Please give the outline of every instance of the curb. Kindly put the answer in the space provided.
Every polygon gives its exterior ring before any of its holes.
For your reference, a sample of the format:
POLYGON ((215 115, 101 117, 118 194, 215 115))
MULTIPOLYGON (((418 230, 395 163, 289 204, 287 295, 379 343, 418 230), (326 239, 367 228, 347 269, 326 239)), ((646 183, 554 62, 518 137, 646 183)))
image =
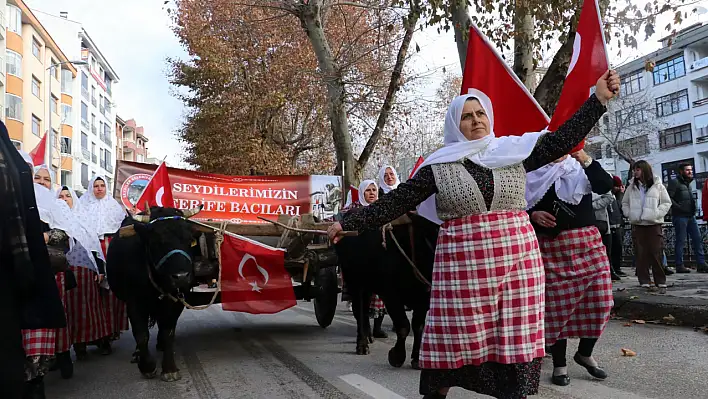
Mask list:
POLYGON ((708 300, 691 298, 683 298, 660 295, 652 295, 645 292, 632 290, 630 291, 613 291, 614 301, 613 313, 617 316, 634 320, 638 319, 648 321, 657 320, 662 321, 664 317, 673 316, 676 324, 685 326, 698 327, 708 326, 708 300))

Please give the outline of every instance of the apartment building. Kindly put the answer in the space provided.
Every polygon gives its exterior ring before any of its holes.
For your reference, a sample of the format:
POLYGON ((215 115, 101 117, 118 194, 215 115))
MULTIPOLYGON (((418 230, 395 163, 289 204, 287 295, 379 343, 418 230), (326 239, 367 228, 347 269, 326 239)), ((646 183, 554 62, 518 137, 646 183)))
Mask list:
POLYGON ((62 151, 65 138, 73 136, 72 126, 69 120, 74 101, 71 89, 77 75, 77 70, 36 16, 22 0, 7 0, 4 20, 7 26, 2 30, 5 34, 5 69, 3 89, 4 93, 5 121, 10 137, 17 147, 29 152, 36 147, 45 133, 50 132, 50 150, 45 157, 45 162, 50 164, 56 173, 54 182, 59 182, 63 174, 63 170, 72 168, 72 159, 63 155, 62 151))
POLYGON ((628 175, 629 164, 613 150, 613 146, 635 160, 644 159, 651 164, 655 174, 665 182, 675 177, 677 166, 684 161, 693 165, 696 172, 696 182, 691 185, 695 197, 699 199, 701 186, 708 176, 708 24, 695 24, 671 36, 661 39, 662 49, 616 68, 622 76, 622 91, 620 97, 611 104, 609 113, 605 115, 596 132, 588 141, 586 151, 601 162, 608 172, 619 175, 625 180, 628 175))
MULTIPOLYGON (((7 0, 0 0, 0 57, 3 57, 6 51, 6 39, 7 33, 6 29, 7 21, 6 17, 7 9, 7 0)), ((0 68, 0 101, 3 109, 4 108, 5 96, 5 87, 6 83, 5 68, 0 68)), ((4 112, 0 114, 0 120, 5 121, 5 116, 4 112)), ((3 65, 3 60, 0 60, 0 65, 3 65)))
POLYGON ((72 138, 62 145, 62 150, 66 151, 64 155, 73 159, 72 169, 62 172, 62 184, 71 186, 80 193, 85 191, 91 178, 98 174, 106 177, 108 187, 112 190, 116 157, 116 134, 115 130, 116 116, 113 98, 113 87, 119 80, 118 75, 80 22, 70 20, 67 13, 62 13, 58 16, 37 11, 38 17, 56 39, 60 46, 69 57, 86 63, 77 67, 78 71, 71 90, 75 93, 75 103, 70 122, 74 129, 72 138))
POLYGON ((143 126, 138 126, 134 119, 126 120, 122 130, 122 160, 146 163, 148 158, 147 143, 150 139, 145 135, 143 126))

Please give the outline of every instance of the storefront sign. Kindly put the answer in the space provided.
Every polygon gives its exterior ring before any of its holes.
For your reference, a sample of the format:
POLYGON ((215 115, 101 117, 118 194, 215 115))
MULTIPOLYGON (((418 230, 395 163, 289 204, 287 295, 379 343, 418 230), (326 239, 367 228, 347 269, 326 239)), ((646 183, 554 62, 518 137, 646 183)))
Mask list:
MULTIPOLYGON (((268 217, 273 219, 282 214, 292 216, 311 213, 320 218, 325 219, 337 214, 342 207, 341 180, 340 176, 231 176, 205 173, 173 168, 168 169, 176 209, 188 209, 203 204, 205 208, 194 218, 201 220, 227 221, 239 224, 260 224, 264 223, 258 216, 268 217)), ((125 161, 117 161, 114 197, 127 208, 132 208, 148 182, 157 165, 125 161)))

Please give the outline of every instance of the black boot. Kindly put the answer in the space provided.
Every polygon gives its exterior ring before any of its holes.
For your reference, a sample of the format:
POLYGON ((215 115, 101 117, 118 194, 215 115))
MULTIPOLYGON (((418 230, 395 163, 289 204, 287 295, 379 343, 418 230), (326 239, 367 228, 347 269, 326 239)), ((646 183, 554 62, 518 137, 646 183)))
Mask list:
POLYGON ((44 387, 43 377, 41 376, 36 378, 25 383, 25 393, 22 399, 46 399, 44 387))
POLYGON ((697 267, 697 272, 700 273, 708 273, 708 264, 707 266, 704 262, 703 264, 699 264, 697 267))
POLYGON ((381 317, 375 319, 374 322, 373 337, 376 338, 383 339, 388 338, 388 334, 382 330, 382 324, 384 317, 385 316, 379 316, 381 317))
POLYGON ((682 274, 691 273, 691 270, 683 265, 677 265, 676 268, 676 272, 682 274))
POLYGON ((88 356, 86 343, 79 343, 73 345, 77 360, 77 361, 81 361, 86 359, 88 356))
POLYGON ((110 336, 103 339, 99 346, 101 351, 102 356, 103 355, 108 355, 112 354, 111 339, 110 340, 110 336))
POLYGON ((73 364, 70 353, 71 352, 67 351, 62 353, 57 354, 56 358, 58 367, 60 371, 61 377, 64 379, 71 379, 73 376, 73 364))

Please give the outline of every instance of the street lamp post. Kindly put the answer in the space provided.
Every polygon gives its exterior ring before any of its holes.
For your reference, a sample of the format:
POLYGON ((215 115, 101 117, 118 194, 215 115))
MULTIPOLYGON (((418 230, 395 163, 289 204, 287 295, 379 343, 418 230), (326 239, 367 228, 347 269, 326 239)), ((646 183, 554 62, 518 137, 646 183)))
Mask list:
MULTIPOLYGON (((48 83, 49 91, 49 104, 48 129, 48 139, 46 144, 45 155, 45 162, 47 165, 47 167, 51 169, 51 165, 52 157, 51 153, 52 149, 52 144, 54 139, 53 135, 52 118, 51 101, 52 103, 52 84, 53 70, 57 67, 66 64, 71 64, 75 66, 84 65, 89 64, 85 61, 81 60, 79 61, 69 61, 57 63, 51 65, 45 70, 49 70, 49 85, 48 83)), ((59 107, 61 103, 57 102, 57 107, 59 107)), ((61 161, 59 166, 61 169, 61 161)))

